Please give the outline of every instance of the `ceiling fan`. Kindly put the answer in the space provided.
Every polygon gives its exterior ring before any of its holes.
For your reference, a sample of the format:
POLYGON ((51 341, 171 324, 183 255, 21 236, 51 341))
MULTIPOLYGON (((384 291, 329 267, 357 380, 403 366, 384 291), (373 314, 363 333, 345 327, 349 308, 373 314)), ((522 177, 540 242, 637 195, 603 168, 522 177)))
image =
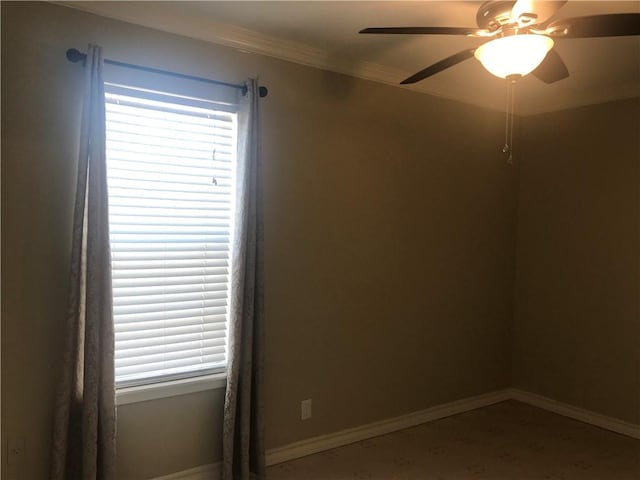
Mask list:
POLYGON ((372 34, 461 35, 488 39, 477 48, 463 50, 432 65, 403 80, 400 84, 412 84, 427 78, 475 56, 490 73, 513 81, 529 73, 548 84, 561 80, 569 76, 567 67, 557 52, 553 50, 554 40, 616 36, 640 35, 640 14, 634 13, 605 14, 554 20, 554 16, 568 0, 521 0, 513 1, 491 0, 481 4, 476 16, 477 28, 445 27, 376 27, 363 29, 359 33, 372 34))

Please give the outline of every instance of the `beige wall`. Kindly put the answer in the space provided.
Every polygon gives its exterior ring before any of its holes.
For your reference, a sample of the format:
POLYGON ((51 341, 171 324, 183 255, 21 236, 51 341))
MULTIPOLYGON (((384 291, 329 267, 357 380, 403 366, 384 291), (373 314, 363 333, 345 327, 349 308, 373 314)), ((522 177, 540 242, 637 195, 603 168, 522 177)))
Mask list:
POLYGON ((514 385, 565 402, 635 423, 640 423, 640 315, 639 311, 640 219, 639 198, 640 176, 640 101, 636 99, 563 111, 527 118, 523 128, 525 152, 521 165, 518 217, 516 311, 514 330, 514 385))
MULTIPOLYGON (((266 229, 266 308, 267 338, 266 391, 267 443, 269 448, 508 386, 515 221, 515 172, 500 155, 503 121, 500 114, 399 89, 271 59, 94 16, 53 4, 2 3, 2 453, 9 437, 24 437, 28 445, 22 480, 46 479, 53 393, 62 345, 78 127, 83 69, 64 60, 67 47, 85 48, 88 41, 103 45, 107 57, 234 81, 258 74, 271 91, 262 104, 266 229), (314 419, 299 421, 299 401, 311 397, 314 401, 314 419)), ((192 467, 219 459, 222 390, 123 406, 118 411, 119 479, 139 479, 192 467)))

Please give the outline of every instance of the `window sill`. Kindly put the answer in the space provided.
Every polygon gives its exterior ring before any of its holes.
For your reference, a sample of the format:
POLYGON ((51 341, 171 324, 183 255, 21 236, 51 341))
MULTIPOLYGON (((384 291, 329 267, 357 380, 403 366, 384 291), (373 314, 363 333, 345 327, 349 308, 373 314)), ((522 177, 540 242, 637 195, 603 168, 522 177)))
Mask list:
POLYGON ((226 373, 219 373, 210 375, 159 383, 132 387, 121 388, 116 390, 116 405, 122 405, 187 394, 204 391, 225 388, 226 386, 226 373))

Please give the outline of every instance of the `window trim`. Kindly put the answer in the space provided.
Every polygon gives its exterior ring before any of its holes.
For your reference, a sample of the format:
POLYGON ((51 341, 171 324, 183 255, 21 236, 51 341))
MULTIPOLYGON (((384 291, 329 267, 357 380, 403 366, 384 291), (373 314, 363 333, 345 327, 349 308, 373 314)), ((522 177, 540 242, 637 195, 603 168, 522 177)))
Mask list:
POLYGON ((194 393, 212 390, 225 389, 227 378, 226 372, 202 376, 198 376, 182 379, 135 386, 116 388, 116 405, 123 405, 194 393))

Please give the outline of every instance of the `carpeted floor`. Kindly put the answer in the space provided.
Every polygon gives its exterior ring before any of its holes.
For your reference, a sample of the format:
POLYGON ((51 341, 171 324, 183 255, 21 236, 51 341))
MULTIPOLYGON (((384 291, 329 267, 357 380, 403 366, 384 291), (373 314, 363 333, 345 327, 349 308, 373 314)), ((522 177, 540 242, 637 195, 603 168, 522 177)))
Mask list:
POLYGON ((512 480, 640 480, 640 441, 620 435, 514 401, 508 401, 480 409, 270 467, 267 476, 267 480, 345 480, 360 479, 383 480, 465 480, 469 479, 512 480))

